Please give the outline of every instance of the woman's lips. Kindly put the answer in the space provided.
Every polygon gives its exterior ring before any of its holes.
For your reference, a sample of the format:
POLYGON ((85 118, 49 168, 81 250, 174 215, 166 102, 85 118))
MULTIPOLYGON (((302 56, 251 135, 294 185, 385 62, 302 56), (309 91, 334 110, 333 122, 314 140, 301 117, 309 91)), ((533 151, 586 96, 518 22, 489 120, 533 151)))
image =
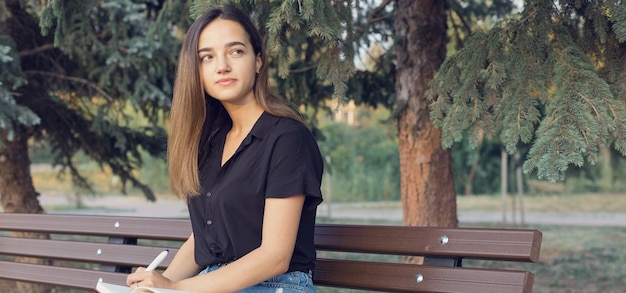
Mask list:
POLYGON ((225 86, 232 84, 236 81, 236 79, 228 78, 222 78, 224 79, 220 79, 215 83, 217 84, 225 86))

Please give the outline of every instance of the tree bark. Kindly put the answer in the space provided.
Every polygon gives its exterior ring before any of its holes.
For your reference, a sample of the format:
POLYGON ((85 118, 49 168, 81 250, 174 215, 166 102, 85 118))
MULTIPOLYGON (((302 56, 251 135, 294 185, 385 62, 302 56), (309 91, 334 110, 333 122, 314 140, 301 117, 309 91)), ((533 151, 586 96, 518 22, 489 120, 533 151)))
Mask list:
POLYGON ((452 174, 451 152, 442 148, 441 131, 433 125, 429 118, 429 103, 426 95, 428 84, 445 58, 446 48, 446 1, 436 0, 396 0, 394 10, 394 27, 396 39, 396 105, 400 110, 398 117, 398 131, 401 175, 401 197, 403 209, 403 220, 405 225, 416 226, 457 226, 456 196, 452 174))
MULTIPOLYGON (((14 122, 11 130, 0 127, 0 200, 4 212, 11 213, 43 213, 44 211, 37 198, 38 194, 35 190, 30 171, 30 165, 28 141, 31 135, 28 128, 14 122)), ((27 13, 18 1, 8 1, 6 4, 11 16, 6 21, 0 25, 0 34, 10 35, 16 42, 18 52, 29 50, 39 42, 41 37, 36 28, 39 26, 37 20, 27 13)), ((29 80, 28 84, 16 89, 16 100, 18 104, 25 102, 34 101, 39 97, 46 95, 46 89, 39 86, 37 80, 29 80)), ((22 60, 21 67, 25 67, 25 62, 32 63, 37 62, 29 59, 28 61, 22 60)))
POLYGON ((8 139, 8 131, 4 129, 1 133, 0 154, 0 198, 4 212, 11 213, 43 213, 43 208, 41 207, 37 198, 38 194, 35 190, 30 172, 30 161, 28 155, 28 149, 27 138, 21 127, 16 127, 13 140, 8 139))
MULTIPOLYGON (((8 139, 8 130, 0 130, 0 199, 4 213, 45 213, 38 200, 38 194, 35 190, 30 172, 30 161, 28 155, 28 144, 27 135, 22 127, 15 127, 15 133, 12 139, 8 139)), ((36 293, 50 292, 51 288, 48 286, 30 283, 16 282, 17 292, 36 293)), ((12 232, 11 237, 40 238, 49 238, 47 234, 23 232, 12 232)), ((16 257, 16 261, 20 262, 29 263, 50 264, 50 261, 41 259, 22 257, 16 257)))
POLYGON ((472 159, 472 163, 468 172, 467 178, 464 184, 464 195, 467 196, 472 196, 473 194, 473 181, 475 177, 478 166, 478 164, 480 156, 480 144, 474 151, 474 158, 472 159))
MULTIPOLYGON (((38 194, 35 190, 30 171, 30 162, 28 150, 28 143, 29 135, 26 129, 17 125, 13 125, 13 134, 6 129, 0 129, 0 202, 2 206, 2 211, 6 213, 45 213, 38 200, 38 194)), ((18 1, 7 1, 6 6, 12 13, 7 23, 2 23, 1 34, 21 34, 19 30, 17 32, 11 29, 22 24, 37 24, 30 18, 21 12, 18 1)), ((51 286, 20 282, 15 282, 16 292, 33 293, 43 293, 53 291, 51 286)), ((22 232, 12 232, 10 237, 39 238, 49 238, 49 234, 22 232)), ((51 264, 49 260, 24 257, 15 257, 16 261, 26 263, 51 264)), ((39 95, 27 95, 27 86, 20 89, 22 97, 26 96, 30 97, 39 95)), ((18 51, 21 49, 18 44, 18 51)), ((2 288, 11 291, 9 288, 2 288)))

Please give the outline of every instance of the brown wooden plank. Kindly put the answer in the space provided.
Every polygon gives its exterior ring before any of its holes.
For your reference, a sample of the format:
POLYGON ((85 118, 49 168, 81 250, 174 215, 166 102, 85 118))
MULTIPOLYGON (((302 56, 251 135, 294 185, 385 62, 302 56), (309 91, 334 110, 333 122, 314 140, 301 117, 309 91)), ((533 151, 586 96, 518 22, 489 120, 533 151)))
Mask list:
POLYGON ((459 257, 537 262, 538 262, 542 236, 541 231, 529 229, 496 229, 462 228, 417 227, 395 226, 374 226, 352 225, 317 224, 315 237, 316 247, 321 250, 364 252, 405 255, 459 257), (440 242, 443 236, 448 240, 444 245, 440 242))
MULTIPOLYGON (((435 292, 442 293, 451 292, 481 293, 511 292, 530 293, 532 289, 533 277, 532 273, 517 271, 500 271, 480 269, 420 266, 405 264, 379 263, 319 259, 314 275, 314 283, 319 286, 328 286, 392 292, 435 292), (416 275, 422 275, 423 279, 420 283, 416 282, 416 275)), ((125 280, 125 274, 49 266, 44 266, 0 261, 0 276, 14 280, 40 283, 58 286, 85 289, 92 289, 100 277, 107 282, 123 284, 125 280)))
MULTIPOLYGON (((542 234, 539 230, 523 229, 440 228, 436 227, 376 226, 325 224, 317 224, 315 240, 317 249, 326 250, 383 253, 388 254, 438 256, 454 257, 461 256, 471 258, 537 262, 539 258, 542 234), (447 244, 441 244, 439 239, 444 236, 448 238, 447 244)), ((121 237, 131 237, 172 240, 185 240, 191 232, 189 221, 184 219, 174 219, 104 216, 66 215, 14 214, 0 213, 0 230, 14 230, 51 233, 64 233, 121 237)))
POLYGON ((30 282, 62 287, 90 290, 94 289, 100 277, 106 282, 124 285, 126 278, 126 274, 116 273, 111 272, 93 271, 81 269, 61 267, 36 265, 3 261, 0 261, 0 276, 7 279, 19 281, 30 282))
MULTIPOLYGON (((64 241, 44 239, 14 238, 10 237, 0 237, 0 254, 43 258, 52 259, 116 265, 131 266, 146 266, 165 248, 159 247, 98 243, 71 241, 64 241)), ((163 269, 167 267, 178 249, 169 247, 170 252, 159 268, 163 269)))
POLYGON ((534 278, 531 273, 523 271, 506 271, 451 267, 440 267, 413 265, 400 263, 381 263, 357 261, 318 259, 314 275, 314 284, 321 286, 327 286, 391 292, 436 292, 443 293, 447 292, 486 293, 494 292, 531 293, 534 278), (420 283, 415 280, 418 274, 424 277, 420 283))
POLYGON ((188 219, 153 218, 141 217, 100 216, 72 215, 46 214, 30 214, 0 213, 0 230, 15 231, 23 231, 47 233, 59 233, 121 237, 133 237, 149 239, 176 240, 184 240, 188 238, 191 232, 191 226, 188 219))

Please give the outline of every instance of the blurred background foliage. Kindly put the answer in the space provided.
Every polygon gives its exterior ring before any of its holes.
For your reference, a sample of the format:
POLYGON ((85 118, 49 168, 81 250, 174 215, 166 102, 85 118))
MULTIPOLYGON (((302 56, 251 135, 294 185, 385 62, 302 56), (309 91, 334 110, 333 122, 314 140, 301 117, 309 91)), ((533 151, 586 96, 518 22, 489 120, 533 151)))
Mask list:
MULTIPOLYGON (((341 107, 329 106, 331 110, 318 114, 318 127, 321 135, 319 146, 326 159, 328 173, 324 180, 324 192, 331 192, 333 201, 341 202, 362 201, 399 201, 399 158, 395 123, 388 120, 389 110, 383 107, 356 106, 351 102, 341 107), (348 116, 353 116, 352 122, 348 121, 348 116)), ((617 153, 607 151, 599 164, 570 168, 566 181, 558 183, 550 183, 538 180, 532 175, 524 175, 524 189, 531 194, 564 194, 598 192, 607 193, 626 192, 626 159, 617 153), (608 179, 604 174, 613 174, 608 179)), ((500 195, 501 152, 501 143, 485 140, 479 148, 471 148, 466 140, 452 146, 453 170, 456 191, 459 196, 486 195, 500 195)), ((157 196, 169 196, 167 173, 167 167, 163 159, 142 152, 144 167, 135 171, 138 178, 153 188, 157 196)), ((74 159, 93 184, 97 193, 120 193, 120 183, 111 171, 103 171, 84 154, 79 154, 74 159)), ((49 164, 53 156, 51 148, 43 144, 33 142, 30 150, 32 161, 35 166, 49 164)), ((509 164, 510 182, 514 182, 514 169, 517 163, 511 156, 509 164)), ((52 176, 40 182, 48 188, 56 183, 56 176, 52 176)), ((516 185, 510 184, 509 193, 517 193, 516 185)), ((137 114, 135 121, 141 121, 141 115, 137 114)), ((131 188, 129 192, 140 192, 131 188)))
MULTIPOLYGON (((269 36, 274 81, 278 93, 286 97, 306 114, 326 159, 328 174, 324 183, 336 201, 381 200, 398 200, 400 183, 394 85, 393 18, 391 1, 356 1, 352 10, 331 1, 285 1, 278 5, 273 1, 160 1, 152 0, 88 1, 56 0, 52 1, 13 0, 0 2, 0 21, 6 22, 19 16, 30 21, 36 20, 17 13, 16 6, 41 19, 41 23, 26 32, 35 35, 40 30, 45 33, 34 50, 15 53, 15 46, 21 42, 0 35, 0 64, 2 68, 0 93, 3 119, 14 119, 29 129, 30 160, 36 166, 44 163, 70 168, 69 176, 78 178, 77 189, 88 191, 89 183, 97 185, 91 192, 105 192, 88 171, 84 177, 77 170, 90 169, 108 176, 107 185, 122 186, 123 181, 132 179, 144 194, 149 187, 159 194, 168 194, 167 175, 164 161, 163 140, 177 50, 183 32, 190 22, 189 11, 200 11, 214 4, 233 2, 254 13, 264 34, 269 36), (83 125, 72 132, 51 117, 43 104, 49 104, 63 114, 75 112, 83 125), (98 139, 82 145, 65 142, 72 136, 96 133, 98 139), (347 60, 354 57, 356 68, 351 72, 348 62, 328 71, 332 60, 347 60), (329 18, 326 24, 311 16, 312 11, 329 18), (27 99, 21 88, 31 90, 38 99, 27 99), (333 36, 352 41, 352 46, 342 46, 333 36), (85 13, 75 13, 82 9, 90 12, 90 21, 84 21, 85 13), (297 18, 284 12, 306 12, 297 18), (302 27, 307 28, 307 35, 294 33, 302 27), (103 157, 84 149, 103 151, 103 157), (47 73, 38 68, 42 64, 52 71, 47 73), (280 21, 267 21, 271 16, 280 17, 280 21), (65 76, 53 70, 63 68, 65 76), (354 22, 342 21, 348 15, 354 22), (122 180, 115 179, 122 170, 122 180)), ((463 195, 499 193, 502 143, 497 136, 478 138, 459 127, 462 138, 451 146, 456 194, 463 195)), ((568 165, 565 181, 552 184, 536 180, 536 174, 524 174, 524 185, 529 192, 541 193, 624 192, 626 188, 626 161, 616 150, 601 147, 596 164, 568 165)), ((487 32, 502 19, 519 10, 521 1, 450 1, 448 5, 448 55, 453 56, 468 46, 468 37, 474 32, 487 32)), ((572 24, 583 23, 584 8, 595 9, 591 2, 561 1, 560 5, 575 14, 572 24)), ((527 158, 530 146, 521 142, 515 146, 521 158, 527 158)), ((522 163, 510 158, 508 174, 512 180, 514 169, 522 163)), ((541 1, 527 1, 529 5, 543 5, 541 1)), ((553 88, 540 95, 555 94, 553 88)), ((598 23, 597 32, 608 23, 598 23)), ((514 193, 515 185, 509 184, 509 191, 514 193)), ((612 73, 619 80, 621 72, 612 73)), ((622 10, 616 10, 616 20, 622 10)), ((511 18, 505 24, 520 18, 511 18)), ((547 11, 554 8, 539 7, 547 11)))

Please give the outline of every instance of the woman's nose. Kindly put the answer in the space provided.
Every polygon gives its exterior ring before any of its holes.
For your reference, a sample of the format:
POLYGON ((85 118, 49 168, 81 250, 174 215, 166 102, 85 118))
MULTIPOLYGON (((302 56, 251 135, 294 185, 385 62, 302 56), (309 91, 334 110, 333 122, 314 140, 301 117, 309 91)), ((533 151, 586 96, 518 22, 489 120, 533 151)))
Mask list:
POLYGON ((230 72, 231 69, 227 58, 225 57, 221 57, 217 58, 217 72, 220 73, 230 72))

